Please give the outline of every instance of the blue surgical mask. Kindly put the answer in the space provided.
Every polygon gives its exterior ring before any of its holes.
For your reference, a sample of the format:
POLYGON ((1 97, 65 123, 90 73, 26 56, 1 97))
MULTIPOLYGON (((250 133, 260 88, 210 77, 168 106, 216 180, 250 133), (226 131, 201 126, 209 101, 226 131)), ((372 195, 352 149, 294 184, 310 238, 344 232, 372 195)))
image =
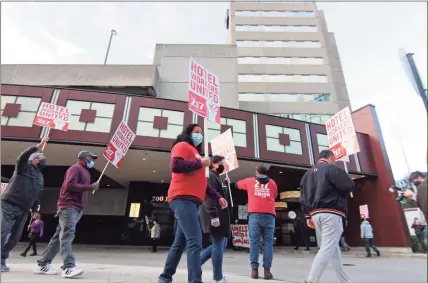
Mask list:
POLYGON ((92 161, 87 162, 87 168, 89 168, 90 169, 94 167, 95 162, 91 160, 92 161))
POLYGON ((199 133, 192 133, 192 140, 195 147, 199 146, 203 141, 203 135, 199 133))

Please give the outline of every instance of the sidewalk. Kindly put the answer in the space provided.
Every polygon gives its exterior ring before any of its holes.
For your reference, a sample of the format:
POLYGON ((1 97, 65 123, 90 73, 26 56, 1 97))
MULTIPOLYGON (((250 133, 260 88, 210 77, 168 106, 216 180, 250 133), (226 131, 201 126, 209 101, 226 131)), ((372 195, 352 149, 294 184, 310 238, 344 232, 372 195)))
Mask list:
MULTIPOLYGON (((96 264, 80 264, 79 267, 83 269, 84 273, 78 277, 78 282, 88 282, 135 283, 157 282, 157 278, 162 271, 162 268, 157 267, 131 266, 96 264)), ((1 274, 1 282, 48 282, 60 282, 70 280, 61 278, 60 274, 50 276, 33 274, 32 270, 36 267, 35 264, 21 263, 23 264, 11 264, 8 266, 11 268, 11 272, 1 274)), ((227 273, 224 274, 229 283, 236 282, 236 283, 257 282, 273 282, 260 279, 254 280, 247 276, 243 276, 227 273)), ((174 277, 174 283, 187 283, 187 270, 183 269, 178 269, 176 274, 174 277)), ((203 282, 212 282, 212 272, 203 272, 203 282)), ((53 265, 59 273, 59 266, 53 265)), ((292 283, 280 280, 275 282, 292 283)))

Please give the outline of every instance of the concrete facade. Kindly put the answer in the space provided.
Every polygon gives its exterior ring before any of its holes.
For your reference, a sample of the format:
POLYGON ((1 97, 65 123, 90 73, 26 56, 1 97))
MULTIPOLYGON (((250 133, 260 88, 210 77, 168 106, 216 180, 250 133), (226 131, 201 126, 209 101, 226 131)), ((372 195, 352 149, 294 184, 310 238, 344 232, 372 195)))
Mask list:
POLYGON ((238 62, 238 89, 240 97, 240 108, 251 111, 255 111, 272 114, 334 114, 341 109, 350 105, 349 99, 334 35, 328 32, 323 12, 318 10, 314 2, 274 3, 252 2, 254 3, 231 2, 229 12, 229 44, 237 44, 238 62), (319 75, 326 76, 326 82, 281 82, 275 79, 279 75, 319 75), (317 59, 319 64, 304 63, 294 64, 293 61, 282 63, 278 60, 286 60, 294 58, 301 59, 317 59), (330 97, 329 101, 315 102, 308 99, 311 94, 326 94, 330 97), (262 75, 269 81, 244 81, 240 75, 262 75), (253 63, 244 60, 257 60, 261 57, 260 62, 253 63))

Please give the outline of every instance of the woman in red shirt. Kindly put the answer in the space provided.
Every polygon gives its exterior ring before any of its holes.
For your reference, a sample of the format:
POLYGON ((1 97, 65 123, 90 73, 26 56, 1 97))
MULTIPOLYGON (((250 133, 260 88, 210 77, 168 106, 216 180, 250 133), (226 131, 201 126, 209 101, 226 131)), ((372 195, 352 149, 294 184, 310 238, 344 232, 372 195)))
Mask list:
POLYGON ((158 279, 158 283, 168 283, 172 282, 172 277, 175 273, 185 247, 187 250, 188 283, 202 283, 202 273, 200 257, 200 253, 202 246, 202 235, 198 215, 198 209, 204 200, 206 194, 217 200, 223 208, 227 207, 227 201, 213 189, 208 185, 205 173, 205 167, 209 166, 211 162, 209 158, 201 158, 203 137, 202 130, 200 126, 196 124, 190 124, 184 130, 182 134, 178 136, 171 151, 171 160, 170 165, 172 177, 168 193, 168 200, 170 206, 177 218, 177 224, 174 242, 170 249, 165 265, 164 270, 158 279))

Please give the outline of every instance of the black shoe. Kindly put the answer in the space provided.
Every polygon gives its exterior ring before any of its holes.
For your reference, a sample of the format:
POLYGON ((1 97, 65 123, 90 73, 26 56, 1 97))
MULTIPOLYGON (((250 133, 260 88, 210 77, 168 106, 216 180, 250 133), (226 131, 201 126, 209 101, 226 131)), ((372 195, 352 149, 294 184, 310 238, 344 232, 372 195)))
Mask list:
POLYGON ((364 257, 371 258, 373 256, 370 254, 368 254, 364 257))
POLYGON ((378 257, 380 257, 380 252, 378 251, 376 252, 378 257))
POLYGON ((304 250, 306 251, 310 251, 310 248, 308 247, 304 250))
POLYGON ((30 254, 30 256, 37 256, 39 254, 35 253, 31 253, 33 254, 30 254))
POLYGON ((25 257, 26 257, 26 253, 21 253, 20 256, 25 257))

